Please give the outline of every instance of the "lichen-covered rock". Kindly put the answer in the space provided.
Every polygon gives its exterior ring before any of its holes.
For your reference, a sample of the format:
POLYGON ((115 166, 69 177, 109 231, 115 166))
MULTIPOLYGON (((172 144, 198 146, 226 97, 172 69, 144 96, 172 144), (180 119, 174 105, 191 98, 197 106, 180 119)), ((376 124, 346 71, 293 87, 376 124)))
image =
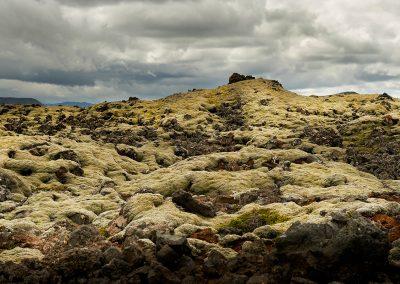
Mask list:
POLYGON ((326 187, 331 187, 335 186, 342 185, 346 184, 348 181, 346 177, 342 175, 336 174, 331 176, 330 176, 326 178, 323 182, 323 186, 326 187))
POLYGON ((0 185, 2 189, 2 199, 6 199, 7 192, 14 193, 20 193, 28 197, 31 193, 31 189, 27 183, 21 178, 10 170, 0 168, 0 185))
POLYGON ((37 249, 24 248, 18 247, 16 247, 10 250, 5 250, 1 252, 0 253, 0 262, 12 262, 16 263, 20 262, 24 260, 31 259, 39 260, 43 259, 44 256, 42 252, 37 249))

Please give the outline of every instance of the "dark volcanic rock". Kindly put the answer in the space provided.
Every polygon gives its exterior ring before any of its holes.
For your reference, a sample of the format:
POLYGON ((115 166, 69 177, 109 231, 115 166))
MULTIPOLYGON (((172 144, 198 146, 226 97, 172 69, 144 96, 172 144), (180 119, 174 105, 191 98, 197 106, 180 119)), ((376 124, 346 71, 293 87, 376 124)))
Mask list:
POLYGON ((143 160, 143 156, 141 155, 133 148, 125 146, 116 146, 116 150, 119 155, 124 156, 125 156, 131 159, 139 162, 143 160))
POLYGON ((226 270, 227 260, 224 255, 220 252, 215 250, 211 250, 208 256, 204 261, 204 269, 206 274, 213 277, 217 276, 221 276, 225 271, 226 270))
POLYGON ((96 241, 99 241, 101 238, 97 228, 95 226, 91 225, 83 225, 71 233, 68 243, 71 247, 84 246, 86 246, 96 241))
POLYGON ((347 282, 363 282, 367 279, 373 278, 376 271, 385 266, 389 245, 387 235, 377 227, 361 217, 359 218, 348 218, 345 216, 336 222, 334 218, 332 223, 324 224, 297 223, 293 224, 283 236, 278 239, 277 245, 279 257, 291 263, 293 273, 309 274, 315 281, 335 281, 339 280, 347 282))
POLYGON ((60 167, 55 173, 55 175, 57 179, 60 183, 65 184, 67 181, 67 177, 68 169, 64 167, 60 167))
POLYGON ((394 100, 391 96, 386 93, 384 93, 380 95, 376 98, 379 100, 389 100, 393 101, 394 100))
POLYGON ((52 155, 50 159, 57 160, 61 159, 73 161, 79 164, 80 162, 77 154, 72 150, 64 150, 59 152, 58 152, 52 155))
POLYGON ((242 75, 237 73, 233 73, 229 78, 229 84, 232 84, 238 82, 248 80, 252 80, 256 78, 250 75, 242 75))
POLYGON ((313 127, 308 126, 304 129, 303 134, 303 136, 309 138, 310 142, 314 143, 318 145, 322 145, 334 147, 341 147, 343 142, 343 140, 341 136, 338 132, 331 128, 313 127))
POLYGON ((347 139, 353 143, 346 148, 346 158, 348 163, 363 171, 369 172, 381 179, 400 179, 400 140, 395 131, 393 131, 388 127, 374 127, 368 130, 363 130, 360 126, 360 129, 347 139))
POLYGON ((209 205, 200 202, 194 199, 190 193, 181 190, 174 193, 172 197, 172 201, 179 206, 183 207, 186 211, 193 213, 199 214, 206 217, 213 217, 215 216, 215 212, 213 208, 209 205))

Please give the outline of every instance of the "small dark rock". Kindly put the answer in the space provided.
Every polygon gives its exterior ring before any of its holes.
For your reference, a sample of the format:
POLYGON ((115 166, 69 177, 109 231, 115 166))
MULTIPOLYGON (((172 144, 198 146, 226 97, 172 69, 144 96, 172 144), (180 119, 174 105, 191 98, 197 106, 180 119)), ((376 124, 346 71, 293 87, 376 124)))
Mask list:
POLYGON ((156 242, 157 247, 160 248, 164 246, 165 245, 167 245, 180 255, 186 254, 188 255, 190 254, 190 250, 188 246, 187 239, 186 237, 174 235, 157 233, 156 236, 157 239, 156 242))
POLYGON ((117 146, 116 149, 117 153, 122 156, 124 156, 136 161, 140 162, 143 160, 143 156, 138 153, 134 148, 128 147, 117 146))
POLYGON ((200 202, 194 199, 191 194, 185 191, 180 190, 180 191, 175 192, 172 197, 172 201, 179 206, 183 207, 186 211, 193 213, 199 214, 206 217, 214 217, 216 214, 214 208, 213 208, 209 205, 200 202))
POLYGON ((92 225, 84 225, 79 227, 79 228, 72 232, 68 241, 68 245, 72 247, 82 246, 86 246, 92 243, 101 239, 98 231, 96 227, 92 225))
POLYGON ((7 196, 10 194, 10 190, 0 185, 0 202, 3 202, 7 200, 7 196))
POLYGON ((67 177, 68 169, 64 167, 60 167, 55 173, 55 175, 57 179, 60 183, 65 184, 67 181, 67 177))
POLYGON ((204 261, 204 269, 206 274, 212 277, 214 277, 221 276, 226 268, 227 260, 223 254, 216 250, 211 250, 208 256, 204 261))
POLYGON ((178 263, 179 263, 180 257, 181 256, 168 245, 166 244, 162 246, 160 250, 157 251, 157 259, 164 265, 171 269, 176 268, 178 263))
POLYGON ((155 265, 149 270, 148 275, 147 281, 142 281, 145 283, 153 284, 164 283, 170 283, 172 284, 177 283, 175 284, 181 283, 181 280, 168 269, 165 267, 161 265, 155 265))
POLYGON ((16 151, 14 150, 9 150, 7 154, 9 158, 13 159, 14 157, 15 159, 16 151))
POLYGON ((284 171, 290 171, 291 166, 291 162, 289 161, 285 161, 284 160, 283 165, 282 167, 284 171))
POLYGON ((117 259, 122 258, 122 254, 120 250, 116 247, 112 246, 108 248, 104 251, 104 252, 103 256, 105 260, 106 263, 108 263, 112 261, 114 259, 119 258, 117 259))
POLYGON ((143 260, 144 259, 142 250, 135 244, 131 244, 131 245, 124 247, 123 251, 122 252, 124 260, 130 264, 130 265, 135 266, 139 265, 143 260))
POLYGON ((80 162, 77 154, 72 150, 66 150, 55 153, 51 156, 52 160, 57 160, 61 159, 73 161, 79 164, 80 162))
POLYGON ((70 220, 76 224, 81 225, 90 224, 91 220, 90 220, 89 216, 86 215, 81 213, 76 212, 72 212, 68 214, 67 215, 67 216, 70 220))

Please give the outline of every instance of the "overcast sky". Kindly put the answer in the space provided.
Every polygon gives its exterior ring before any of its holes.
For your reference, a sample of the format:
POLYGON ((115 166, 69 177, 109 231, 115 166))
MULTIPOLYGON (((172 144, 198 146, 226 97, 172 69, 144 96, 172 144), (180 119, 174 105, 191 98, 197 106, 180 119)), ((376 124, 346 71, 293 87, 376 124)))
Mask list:
POLYGON ((134 96, 145 98, 155 98, 194 88, 206 88, 224 84, 233 71, 279 80, 288 89, 307 94, 327 94, 350 90, 372 93, 386 92, 400 96, 400 0, 174 0, 0 0, 0 96, 35 97, 44 102, 69 101, 91 101, 116 100, 134 96))

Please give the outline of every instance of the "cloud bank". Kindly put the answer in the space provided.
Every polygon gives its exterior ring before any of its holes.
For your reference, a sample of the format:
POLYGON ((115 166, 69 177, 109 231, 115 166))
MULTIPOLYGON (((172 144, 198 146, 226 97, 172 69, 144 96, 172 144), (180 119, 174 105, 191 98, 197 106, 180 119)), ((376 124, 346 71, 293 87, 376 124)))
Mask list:
POLYGON ((390 0, 356 0, 352 1, 336 0, 305 0, 301 1, 283 0, 131 0, 0 0, 0 96, 34 97, 46 102, 65 101, 89 101, 116 100, 134 96, 145 98, 156 98, 193 88, 212 87, 225 83, 231 72, 240 72, 280 80, 287 88, 308 94, 327 94, 349 90, 371 93, 384 92, 400 95, 400 52, 398 48, 400 41, 399 1, 390 0))

